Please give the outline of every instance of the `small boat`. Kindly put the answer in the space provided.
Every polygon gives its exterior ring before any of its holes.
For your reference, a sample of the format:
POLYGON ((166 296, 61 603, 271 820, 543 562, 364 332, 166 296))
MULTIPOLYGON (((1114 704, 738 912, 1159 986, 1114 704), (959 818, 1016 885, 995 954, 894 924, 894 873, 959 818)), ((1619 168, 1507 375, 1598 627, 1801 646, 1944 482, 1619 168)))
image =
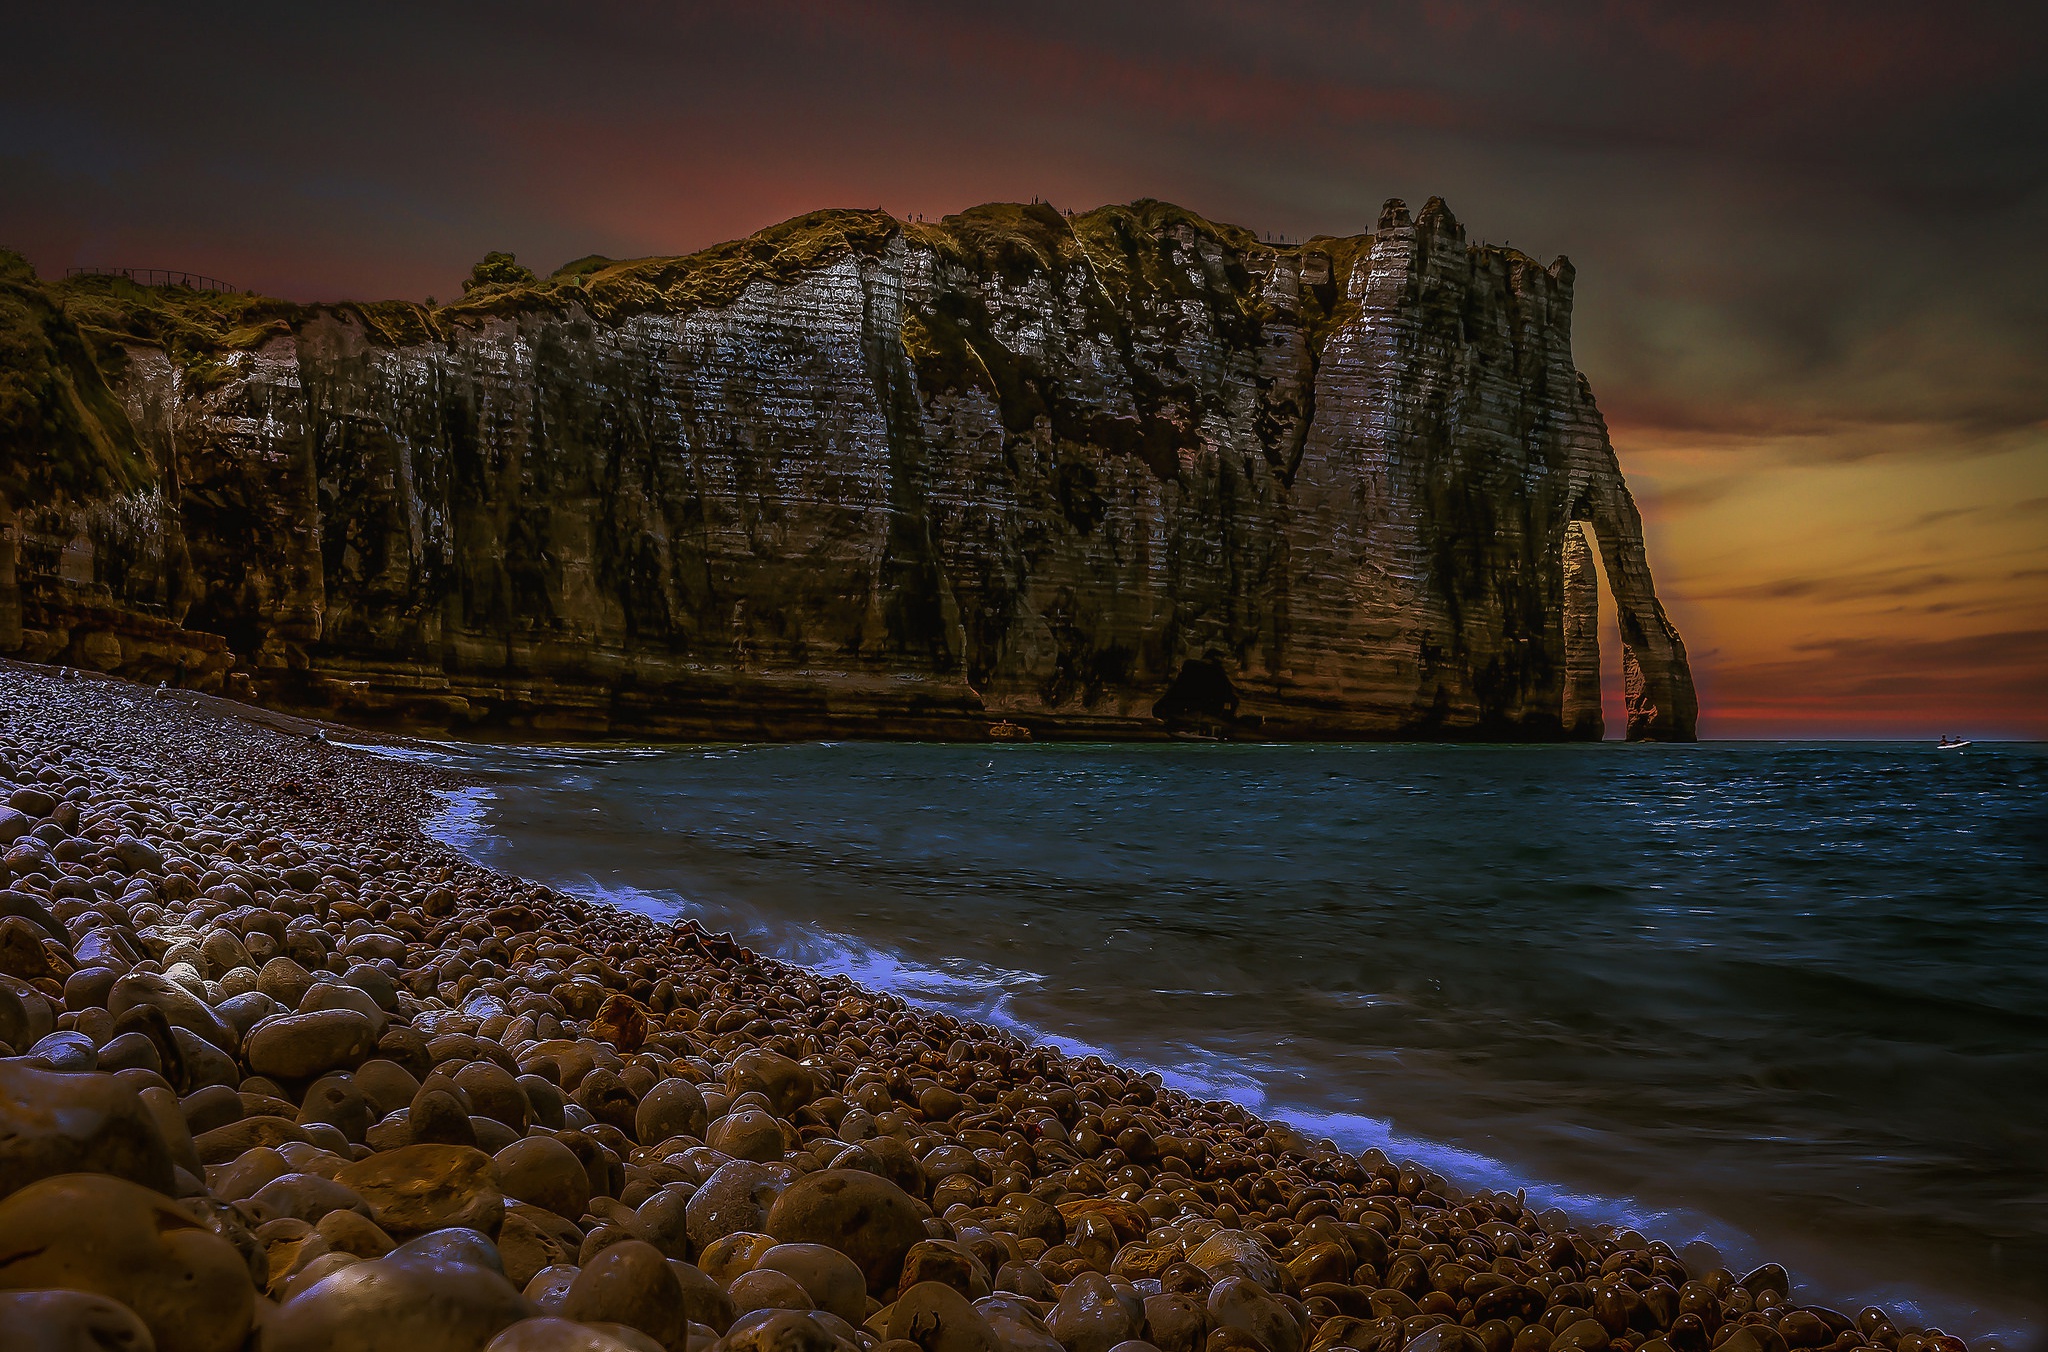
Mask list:
POLYGON ((1004 741, 1032 741, 1030 728, 1005 720, 988 726, 987 733, 991 740, 1004 741))
POLYGON ((1972 740, 1952 740, 1944 735, 1937 744, 1936 750, 1957 751, 1973 746, 1972 740))

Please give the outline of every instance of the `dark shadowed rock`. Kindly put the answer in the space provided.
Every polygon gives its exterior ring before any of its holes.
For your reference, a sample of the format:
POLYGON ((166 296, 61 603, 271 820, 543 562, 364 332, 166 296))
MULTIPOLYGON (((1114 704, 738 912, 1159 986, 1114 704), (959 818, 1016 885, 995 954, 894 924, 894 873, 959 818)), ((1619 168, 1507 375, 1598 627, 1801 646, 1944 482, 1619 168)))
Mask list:
POLYGON ((64 1074, 13 1062, 0 1062, 0 1197, 38 1180, 60 1174, 93 1172, 109 1174, 166 1194, 173 1190, 173 1159, 153 1117, 135 1092, 108 1074, 64 1074))
POLYGON ((727 1352, 848 1352, 816 1316, 816 1312, 762 1310, 735 1322, 722 1343, 727 1352))
POLYGON ((694 1251, 688 1235, 688 1213, 689 1189, 684 1185, 670 1185, 651 1195, 636 1208, 629 1229, 634 1236, 652 1244, 672 1259, 689 1259, 694 1251))
POLYGON ((156 1191, 101 1174, 71 1174, 40 1180, 0 1201, 0 1288, 18 1290, 65 1288, 101 1295, 129 1307, 149 1329, 160 1352, 236 1352, 247 1334, 254 1311, 255 1292, 246 1263, 237 1250, 156 1191))
POLYGON ((465 1352, 474 1352, 502 1330, 537 1312, 496 1270, 453 1262, 416 1262, 387 1258, 360 1262, 333 1272, 289 1301, 271 1317, 265 1328, 264 1352, 465 1352))
POLYGON ((353 1083, 363 1095, 374 1116, 381 1117, 397 1109, 407 1107, 421 1089, 420 1081, 408 1070, 394 1062, 379 1057, 363 1062, 353 1073, 353 1083))
POLYGON ((522 1291, 538 1272, 548 1267, 574 1262, 578 1256, 581 1237, 570 1224, 552 1212, 529 1204, 508 1205, 496 1241, 507 1278, 522 1291))
POLYGON ((735 1316, 733 1304, 724 1289, 708 1275, 694 1265, 671 1259, 669 1267, 678 1280, 684 1312, 691 1322, 701 1324, 722 1335, 730 1326, 735 1316))
POLYGON ((1163 1352, 1197 1352, 1207 1334, 1207 1315, 1204 1301, 1186 1293, 1164 1292, 1147 1296, 1144 1302, 1144 1325, 1152 1342, 1163 1352))
POLYGON ((774 1116, 787 1117, 816 1097, 818 1092, 815 1078, 809 1069, 791 1058, 767 1049, 754 1048, 741 1052, 734 1060, 726 1076, 727 1091, 734 1097, 750 1091, 762 1093, 766 1097, 774 1116))
POLYGON ((856 1170, 829 1169, 801 1176, 780 1193, 769 1212, 763 1229, 782 1243, 818 1243, 845 1253, 861 1268, 871 1294, 878 1296, 894 1286, 910 1247, 927 1236, 916 1203, 898 1187, 876 1175, 856 1170))
POLYGON ((454 1077, 455 1083, 468 1095, 473 1115, 481 1115, 503 1124, 517 1134, 525 1131, 531 1119, 531 1105, 524 1091, 510 1072, 489 1061, 475 1061, 461 1068, 454 1077))
POLYGON ((789 1182, 790 1171, 780 1166, 736 1159, 717 1168, 688 1201, 686 1208, 686 1223, 692 1246, 700 1252, 722 1236, 742 1231, 763 1232, 768 1211, 789 1182))
POLYGON ((994 1330, 963 1294, 951 1286, 936 1282, 925 1282, 906 1290, 891 1307, 886 1327, 886 1338, 914 1343, 927 1352, 1002 1352, 994 1330))
POLYGON ((1046 1321, 1047 1330, 1070 1352, 1103 1352, 1137 1334, 1137 1325, 1104 1276, 1094 1272, 1082 1272, 1070 1282, 1046 1321))
POLYGON ((303 1142, 308 1139, 303 1129, 289 1119, 270 1114, 261 1114, 241 1119, 196 1135, 193 1141, 204 1164, 222 1164, 236 1159, 249 1150, 260 1147, 274 1148, 288 1142, 303 1142))
POLYGON ((499 1151, 494 1157, 497 1177, 506 1195, 541 1207, 570 1221, 582 1216, 590 1203, 589 1179, 581 1161, 567 1146, 551 1136, 528 1136, 499 1151))
POLYGON ((584 1322, 618 1322, 640 1330, 668 1348, 682 1348, 686 1321, 683 1291, 666 1258, 645 1242, 626 1240, 608 1247, 583 1268, 569 1289, 560 1310, 563 1317, 584 1322))
POLYGON ((287 1080, 301 1080, 339 1069, 350 1069, 361 1063, 376 1045, 377 1029, 370 1017, 354 1009, 324 1009, 313 1012, 281 1016, 257 1026, 248 1037, 245 1053, 249 1066, 254 1072, 287 1080))
POLYGON ((186 1029, 224 1051, 233 1052, 239 1044, 239 1037, 214 1010, 182 987, 163 976, 154 973, 132 972, 116 980, 109 992, 107 1008, 117 1018, 130 1007, 140 1004, 151 1004, 161 1011, 171 1026, 186 1029))
POLYGON ((826 1310, 856 1325, 864 1321, 867 1297, 865 1274, 852 1259, 835 1248, 815 1243, 779 1243, 758 1258, 756 1267, 785 1273, 801 1285, 817 1308, 826 1310))
POLYGON ((702 1139, 708 1126, 707 1109, 701 1092, 693 1082, 676 1077, 662 1080, 640 1100, 635 1113, 636 1138, 644 1144, 655 1144, 675 1136, 688 1136, 702 1139))
MULTIPOLYGON (((1236 1328, 1250 1335, 1270 1352, 1299 1352, 1301 1340, 1299 1329, 1288 1310, 1267 1291, 1243 1278, 1233 1276, 1220 1279, 1211 1290, 1207 1303, 1207 1310, 1212 1327, 1236 1328)), ((1416 1352, 1462 1352, 1461 1348, 1419 1349, 1416 1352)))
POLYGON ((0 1291, 0 1344, 10 1352, 154 1352, 155 1342, 147 1326, 131 1309, 110 1298, 81 1290, 0 1291))
POLYGON ((484 1352, 635 1352, 628 1344, 588 1325, 550 1316, 539 1316, 510 1326, 494 1337, 484 1352))

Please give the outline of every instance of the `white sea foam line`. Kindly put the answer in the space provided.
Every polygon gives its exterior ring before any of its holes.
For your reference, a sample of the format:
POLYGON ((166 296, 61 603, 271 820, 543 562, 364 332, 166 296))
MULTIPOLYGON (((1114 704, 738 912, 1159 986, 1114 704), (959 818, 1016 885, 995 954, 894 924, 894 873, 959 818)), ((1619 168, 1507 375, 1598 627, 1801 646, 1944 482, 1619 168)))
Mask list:
MULTIPOLYGON (((752 915, 744 938, 789 962, 852 980, 865 988, 895 994, 912 1004, 993 1025, 1077 1059, 1093 1055, 1111 1063, 1158 1074, 1164 1084, 1201 1099, 1232 1102, 1268 1120, 1278 1120, 1355 1152, 1371 1146, 1454 1180, 1461 1189, 1521 1190, 1536 1209, 1557 1208, 1577 1221, 1608 1224, 1661 1238, 1680 1251, 1696 1244, 1712 1251, 1715 1262, 1741 1268, 1762 1260, 1762 1246, 1746 1232, 1699 1212, 1649 1207, 1633 1198, 1586 1193, 1520 1173, 1499 1160, 1461 1147, 1397 1133, 1389 1120, 1354 1113, 1328 1112, 1272 1099, 1254 1068, 1182 1045, 1190 1059, 1169 1066, 1036 1026, 1014 1015, 1011 996, 1045 983, 1044 976, 949 960, 942 968, 915 963, 844 934, 772 925, 752 915)), ((440 791, 449 806, 428 826, 428 833, 482 863, 492 837, 483 823, 490 790, 440 791)), ((564 889, 630 912, 668 921, 682 915, 717 924, 731 924, 730 918, 712 918, 677 894, 608 886, 588 876, 564 889)), ((1858 1283, 1853 1292, 1822 1288, 1827 1299, 1854 1296, 1914 1322, 1933 1323, 1940 1298, 1902 1283, 1858 1283)), ((1973 1329, 1968 1336, 1989 1351, 2029 1345, 2035 1330, 2015 1326, 1973 1329)))
POLYGON ((423 831, 431 838, 468 857, 481 861, 488 851, 493 839, 487 825, 487 811, 496 796, 491 790, 479 787, 434 791, 441 804, 440 810, 422 824, 423 831))
POLYGON ((334 739, 332 744, 340 747, 407 763, 449 766, 465 755, 474 755, 474 750, 457 743, 425 741, 419 747, 374 743, 361 743, 334 739))

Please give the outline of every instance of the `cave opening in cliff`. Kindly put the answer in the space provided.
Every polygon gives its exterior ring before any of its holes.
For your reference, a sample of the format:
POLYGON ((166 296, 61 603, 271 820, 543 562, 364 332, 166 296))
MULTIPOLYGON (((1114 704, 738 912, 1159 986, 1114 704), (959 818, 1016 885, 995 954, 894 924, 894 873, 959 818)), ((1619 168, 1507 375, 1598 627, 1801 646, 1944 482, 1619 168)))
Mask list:
POLYGON ((1240 696, 1231 680, 1220 653, 1209 651, 1202 658, 1186 660, 1168 690, 1153 706, 1153 716, 1166 724, 1172 731, 1201 734, 1220 734, 1237 721, 1240 696))

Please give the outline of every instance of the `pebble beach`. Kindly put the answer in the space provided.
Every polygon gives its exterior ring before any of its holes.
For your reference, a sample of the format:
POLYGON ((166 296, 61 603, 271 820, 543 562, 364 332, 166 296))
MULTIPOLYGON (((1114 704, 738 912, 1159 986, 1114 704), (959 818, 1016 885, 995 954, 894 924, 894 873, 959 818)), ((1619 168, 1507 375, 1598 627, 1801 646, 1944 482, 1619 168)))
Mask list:
POLYGON ((1966 1352, 1963 1339, 1898 1323, 1885 1310, 1818 1307, 1783 1267, 1700 1270, 1656 1237, 1583 1223, 1370 1151, 1355 1155, 1227 1103, 1201 1102, 1145 1076, 764 957, 686 920, 669 926, 476 866, 425 834, 445 772, 333 743, 345 734, 201 696, 0 663, 0 1348, 307 1352, 1063 1352, 1787 1352, 1806 1349, 1966 1352))

